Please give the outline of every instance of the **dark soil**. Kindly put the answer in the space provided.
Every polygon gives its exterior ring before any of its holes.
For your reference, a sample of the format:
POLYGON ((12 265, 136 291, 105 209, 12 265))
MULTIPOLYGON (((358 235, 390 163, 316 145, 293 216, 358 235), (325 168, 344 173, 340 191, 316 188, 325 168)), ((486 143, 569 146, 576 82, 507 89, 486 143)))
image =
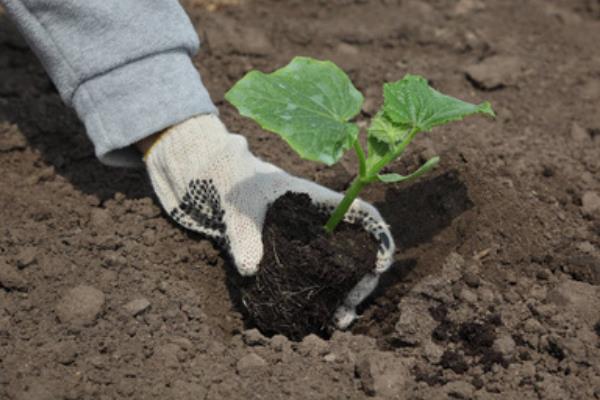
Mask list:
POLYGON ((243 283, 242 298, 249 314, 249 323, 258 327, 265 335, 282 334, 293 340, 300 340, 311 332, 327 338, 332 330, 333 315, 351 289, 368 273, 375 268, 377 244, 373 237, 359 226, 341 222, 333 234, 328 234, 323 228, 328 216, 320 212, 307 195, 288 192, 274 202, 268 210, 263 231, 263 243, 265 251, 257 276, 243 283))
POLYGON ((186 0, 182 1, 204 44, 195 61, 228 129, 246 135, 253 153, 289 172, 344 191, 358 167, 352 153, 332 168, 301 161, 282 140, 241 117, 223 99, 224 92, 250 69, 269 71, 285 65, 295 54, 333 60, 345 70, 367 98, 358 122, 364 125, 382 103, 381 85, 413 72, 427 77, 437 89, 471 102, 490 100, 499 116, 493 121, 476 117, 417 137, 404 158, 390 167, 399 173, 410 171, 435 154, 442 158, 438 171, 410 185, 372 185, 360 195, 375 205, 390 225, 398 246, 394 263, 350 332, 334 332, 328 341, 310 334, 297 344, 278 334, 270 338, 246 328, 228 290, 225 258, 208 241, 183 231, 162 213, 143 172, 107 168, 98 163, 81 124, 64 105, 33 54, 6 18, 0 14, 0 400, 99 399, 362 399, 373 394, 378 399, 419 399, 531 400, 600 399, 600 197, 600 3, 596 0, 370 0, 186 0))
POLYGON ((502 354, 493 348, 494 343, 497 339, 496 328, 503 324, 497 314, 490 314, 485 321, 470 321, 458 324, 449 319, 447 305, 443 304, 429 310, 432 318, 439 323, 432 332, 432 339, 437 343, 445 347, 448 342, 456 344, 461 353, 445 350, 439 365, 444 368, 449 368, 458 373, 465 373, 470 367, 465 361, 461 354, 473 357, 475 362, 471 365, 481 365, 484 371, 490 371, 493 365, 498 364, 508 368, 510 360, 504 358, 502 354))

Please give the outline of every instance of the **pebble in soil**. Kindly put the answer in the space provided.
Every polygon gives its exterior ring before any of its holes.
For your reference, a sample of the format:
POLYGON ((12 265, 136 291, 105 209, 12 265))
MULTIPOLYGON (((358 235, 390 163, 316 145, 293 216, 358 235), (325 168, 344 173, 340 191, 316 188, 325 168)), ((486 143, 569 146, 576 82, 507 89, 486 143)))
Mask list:
POLYGON ((267 212, 263 233, 264 254, 257 275, 234 284, 239 287, 249 323, 257 327, 266 335, 282 334, 294 340, 299 340, 311 333, 326 337, 331 333, 333 315, 351 289, 368 273, 374 269, 378 245, 374 238, 360 226, 342 222, 331 235, 322 228, 328 218, 311 202, 308 195, 288 192, 274 202, 267 212))

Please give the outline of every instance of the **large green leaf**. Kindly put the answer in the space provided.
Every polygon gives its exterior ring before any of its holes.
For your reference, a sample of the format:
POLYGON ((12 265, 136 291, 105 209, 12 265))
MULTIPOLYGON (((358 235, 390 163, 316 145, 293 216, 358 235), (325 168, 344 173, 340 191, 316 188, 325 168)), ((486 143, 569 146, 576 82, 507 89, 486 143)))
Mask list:
POLYGON ((384 85, 384 113, 395 124, 419 131, 428 131, 436 126, 445 124, 452 121, 460 120, 469 115, 479 113, 493 117, 494 113, 489 102, 485 102, 478 105, 472 104, 443 94, 430 87, 427 81, 423 77, 407 74, 402 80, 384 85))
POLYGON ((242 115, 253 119, 263 128, 280 135, 302 158, 331 165, 338 161, 358 136, 359 130, 355 124, 347 122, 359 113, 363 102, 363 96, 354 86, 346 74, 333 63, 326 61, 320 61, 304 57, 296 57, 286 66, 270 74, 253 71, 249 73, 232 87, 224 97, 236 107, 242 115))

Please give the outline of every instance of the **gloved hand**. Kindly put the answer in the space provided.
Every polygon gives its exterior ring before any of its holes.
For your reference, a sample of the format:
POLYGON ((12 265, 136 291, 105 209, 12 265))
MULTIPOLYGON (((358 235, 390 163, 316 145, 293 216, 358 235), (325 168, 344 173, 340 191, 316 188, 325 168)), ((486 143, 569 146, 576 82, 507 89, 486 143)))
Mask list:
MULTIPOLYGON (((239 135, 229 133, 216 115, 202 115, 188 120, 167 130, 148 151, 144 160, 154 188, 162 205, 174 220, 185 228, 204 234, 230 253, 239 273, 246 276, 255 274, 263 255, 262 228, 268 205, 288 191, 307 193, 314 203, 323 206, 336 205, 342 200, 342 195, 310 181, 292 176, 275 166, 261 160, 250 153, 246 139, 239 135)), ((395 248, 390 231, 377 210, 369 204, 357 199, 345 217, 347 221, 360 223, 377 238, 380 244, 374 271, 363 278, 350 293, 335 314, 335 323, 341 329, 347 328, 356 317, 355 309, 376 287, 380 274, 390 267, 395 248)))

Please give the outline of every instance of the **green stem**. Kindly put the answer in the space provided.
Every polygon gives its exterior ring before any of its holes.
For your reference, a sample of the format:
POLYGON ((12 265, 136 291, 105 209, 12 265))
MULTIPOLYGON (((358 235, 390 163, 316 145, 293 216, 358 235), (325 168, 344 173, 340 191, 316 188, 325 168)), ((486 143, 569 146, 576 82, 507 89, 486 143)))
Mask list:
POLYGON ((353 202, 365 185, 375 180, 377 175, 381 169, 399 156, 415 137, 418 132, 417 128, 413 128, 407 137, 394 150, 389 153, 371 168, 367 172, 365 154, 357 138, 353 145, 359 160, 359 175, 353 181, 351 185, 346 192, 342 200, 331 215, 324 227, 327 233, 332 233, 341 221, 353 202))
POLYGON ((325 225, 325 229, 327 233, 332 233, 336 227, 343 218, 346 213, 350 207, 352 203, 367 182, 358 175, 354 180, 351 185, 346 192, 344 197, 337 207, 331 215, 331 216, 325 225))
POLYGON ((359 142, 358 138, 357 138, 354 143, 354 148, 358 158, 359 164, 359 176, 363 178, 366 174, 366 156, 362 147, 359 142))

